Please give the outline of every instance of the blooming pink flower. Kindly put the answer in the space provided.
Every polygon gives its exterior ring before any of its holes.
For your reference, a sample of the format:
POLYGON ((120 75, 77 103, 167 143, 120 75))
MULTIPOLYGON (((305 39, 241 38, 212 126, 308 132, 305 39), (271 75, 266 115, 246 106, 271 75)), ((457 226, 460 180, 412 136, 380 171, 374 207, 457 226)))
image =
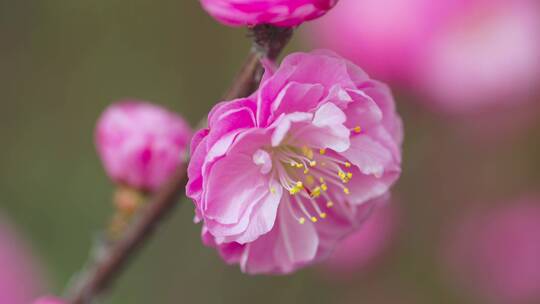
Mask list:
POLYGON ((540 201, 536 199, 527 199, 480 213, 471 214, 455 226, 445 247, 445 262, 454 278, 469 291, 488 300, 492 303, 510 304, 517 303, 538 303, 540 296, 540 201))
POLYGON ((33 298, 43 290, 43 281, 39 270, 26 245, 19 239, 15 233, 2 217, 0 217, 0 303, 19 304, 26 304, 32 301, 33 298))
POLYGON ((196 202, 196 219, 203 221, 203 240, 208 245, 217 247, 226 262, 240 264, 242 271, 249 273, 287 273, 318 260, 328 254, 337 241, 359 226, 369 213, 373 204, 386 199, 389 189, 400 175, 402 131, 401 121, 396 112, 393 98, 387 86, 371 79, 358 67, 332 53, 318 51, 309 54, 297 53, 287 56, 277 70, 268 67, 258 90, 252 96, 216 105, 208 116, 209 127, 196 133, 192 142, 192 158, 188 170, 187 194, 196 202))
POLYGON ((67 303, 58 298, 47 296, 49 297, 43 297, 38 299, 33 302, 33 304, 63 304, 67 303))
POLYGON ((338 274, 351 274, 369 266, 386 250, 392 239, 394 231, 396 216, 392 206, 386 205, 376 207, 373 215, 367 219, 361 229, 351 234, 340 243, 330 257, 324 264, 326 271, 338 274))
POLYGON ((96 144, 107 174, 116 182, 144 190, 154 191, 171 176, 179 164, 184 161, 187 145, 191 137, 191 130, 182 117, 150 103, 134 101, 124 101, 109 106, 99 119, 96 131, 96 144))
POLYGON ((200 0, 205 10, 211 15, 223 24, 234 26, 252 26, 262 24, 270 24, 278 26, 295 26, 305 21, 317 18, 323 15, 335 5, 338 0, 200 0))

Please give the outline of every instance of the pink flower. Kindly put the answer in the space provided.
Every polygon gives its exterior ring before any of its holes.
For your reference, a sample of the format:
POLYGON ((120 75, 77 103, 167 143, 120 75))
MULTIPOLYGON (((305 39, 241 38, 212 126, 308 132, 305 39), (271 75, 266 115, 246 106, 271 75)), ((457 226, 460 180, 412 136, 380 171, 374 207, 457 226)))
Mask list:
POLYGON ((365 222, 362 228, 350 235, 341 242, 324 265, 327 272, 346 275, 351 274, 368 267, 387 249, 393 237, 396 218, 395 212, 390 205, 383 205, 376 208, 373 215, 365 222))
POLYGON ((51 297, 47 296, 49 297, 43 297, 38 299, 33 302, 33 304, 64 304, 67 303, 62 300, 57 298, 51 297))
POLYGON ((387 200, 389 189, 400 175, 402 131, 401 121, 396 112, 393 97, 386 86, 369 78, 361 69, 332 53, 319 51, 308 54, 298 53, 287 56, 277 70, 268 67, 258 90, 250 97, 222 103, 215 106, 208 116, 209 128, 198 131, 192 142, 192 158, 188 170, 187 194, 196 202, 196 219, 203 221, 203 240, 207 245, 217 247, 226 262, 240 264, 242 271, 249 273, 287 273, 318 260, 327 255, 339 240, 359 226, 370 212, 375 202, 387 200))
POLYGON ((26 304, 32 301, 33 298, 43 290, 43 282, 41 274, 34 260, 28 247, 21 240, 4 219, 0 215, 0 303, 19 304, 26 304))
POLYGON ((540 6, 537 0, 509 1, 497 0, 495 1, 477 1, 447 23, 426 47, 425 56, 419 70, 418 85, 430 100, 432 105, 452 113, 462 113, 477 112, 493 108, 502 108, 511 109, 522 103, 530 101, 540 80, 540 6))
POLYGON ((191 134, 191 130, 182 117, 150 103, 134 101, 123 101, 109 106, 99 119, 96 130, 96 145, 107 173, 115 182, 148 191, 154 191, 171 176, 179 164, 184 161, 186 150, 191 134))
POLYGON ((508 205, 494 208, 490 210, 471 214, 455 226, 445 247, 445 262, 454 278, 471 293, 484 298, 493 303, 509 304, 518 303, 539 303, 540 293, 540 201, 536 199, 527 199, 508 205))
POLYGON ((540 6, 538 0, 361 0, 343 0, 327 16, 307 25, 306 37, 316 46, 333 49, 362 66, 370 73, 379 78, 408 86, 421 96, 426 105, 443 112, 463 114, 501 107, 512 108, 516 105, 530 100, 540 81, 540 6))
POLYGON ((438 25, 459 1, 453 0, 449 1, 439 0, 342 0, 327 16, 307 25, 306 36, 313 45, 332 49, 366 69, 369 74, 388 81, 407 82, 422 59, 422 51, 438 25))
POLYGON ((200 0, 203 7, 207 12, 223 24, 234 26, 252 26, 262 24, 269 24, 286 27, 299 25, 305 21, 317 18, 323 15, 335 5, 338 0, 200 0))

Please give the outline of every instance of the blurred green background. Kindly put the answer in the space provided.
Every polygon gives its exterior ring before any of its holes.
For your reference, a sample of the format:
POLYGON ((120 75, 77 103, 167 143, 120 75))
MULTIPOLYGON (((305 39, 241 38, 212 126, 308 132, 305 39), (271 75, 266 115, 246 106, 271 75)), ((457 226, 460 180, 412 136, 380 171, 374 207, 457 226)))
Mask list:
MULTIPOLYGON (((101 111, 112 101, 127 97, 152 101, 181 112, 193 125, 209 110, 227 88, 250 47, 246 30, 228 28, 217 24, 200 9, 198 1, 85 1, 50 0, 46 1, 0 0, 0 139, 0 212, 11 218, 32 244, 50 279, 50 292, 59 294, 73 273, 80 268, 88 253, 92 238, 109 220, 112 209, 111 198, 113 187, 106 177, 95 152, 93 141, 94 124, 101 111)), ((237 267, 226 266, 212 249, 204 248, 199 239, 200 227, 192 223, 193 207, 191 202, 184 200, 142 251, 117 283, 106 303, 384 303, 398 300, 402 303, 475 303, 447 283, 438 261, 440 240, 445 224, 470 204, 494 201, 537 190, 540 183, 540 124, 536 123, 518 136, 485 139, 482 135, 470 134, 464 124, 429 113, 411 100, 415 98, 398 89, 396 93, 400 110, 405 122, 404 173, 395 191, 395 202, 402 213, 397 240, 381 264, 347 281, 330 279, 313 267, 285 277, 252 277, 241 274, 237 267)), ((297 36, 287 51, 307 49, 297 36)))

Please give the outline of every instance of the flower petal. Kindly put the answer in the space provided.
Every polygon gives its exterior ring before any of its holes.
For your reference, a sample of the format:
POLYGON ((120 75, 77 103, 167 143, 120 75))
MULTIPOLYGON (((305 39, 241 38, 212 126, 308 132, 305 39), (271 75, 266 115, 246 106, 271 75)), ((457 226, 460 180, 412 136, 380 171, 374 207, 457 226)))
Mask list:
POLYGON ((368 175, 374 175, 378 178, 384 174, 386 168, 391 164, 393 159, 392 155, 388 149, 368 136, 364 135, 359 135, 357 136, 353 136, 350 140, 351 144, 349 149, 341 154, 353 164, 358 167, 363 174, 368 175))
POLYGON ((207 206, 204 211, 206 216, 223 224, 229 224, 238 223, 241 215, 245 209, 256 203, 257 199, 265 195, 264 190, 268 191, 266 179, 260 172, 259 167, 253 163, 252 157, 244 154, 241 154, 223 158, 215 163, 208 177, 206 187, 205 199, 207 206))

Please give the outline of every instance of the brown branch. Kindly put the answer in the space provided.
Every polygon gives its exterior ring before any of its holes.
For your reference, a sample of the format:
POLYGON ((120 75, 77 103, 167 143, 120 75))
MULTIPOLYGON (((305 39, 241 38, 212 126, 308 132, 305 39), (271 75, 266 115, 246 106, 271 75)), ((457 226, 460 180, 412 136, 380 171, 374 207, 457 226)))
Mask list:
MULTIPOLYGON (((77 277, 68 295, 71 304, 89 304, 112 284, 128 261, 148 239, 165 216, 171 212, 184 190, 187 182, 186 169, 184 165, 179 168, 167 183, 157 192, 152 196, 146 206, 120 238, 112 244, 97 249, 101 250, 86 270, 77 277)), ((260 59, 266 56, 269 60, 275 60, 286 45, 292 34, 292 29, 269 26, 263 25, 251 29, 255 45, 229 90, 225 96, 225 101, 249 95, 254 90, 260 79, 261 72, 260 59)))

